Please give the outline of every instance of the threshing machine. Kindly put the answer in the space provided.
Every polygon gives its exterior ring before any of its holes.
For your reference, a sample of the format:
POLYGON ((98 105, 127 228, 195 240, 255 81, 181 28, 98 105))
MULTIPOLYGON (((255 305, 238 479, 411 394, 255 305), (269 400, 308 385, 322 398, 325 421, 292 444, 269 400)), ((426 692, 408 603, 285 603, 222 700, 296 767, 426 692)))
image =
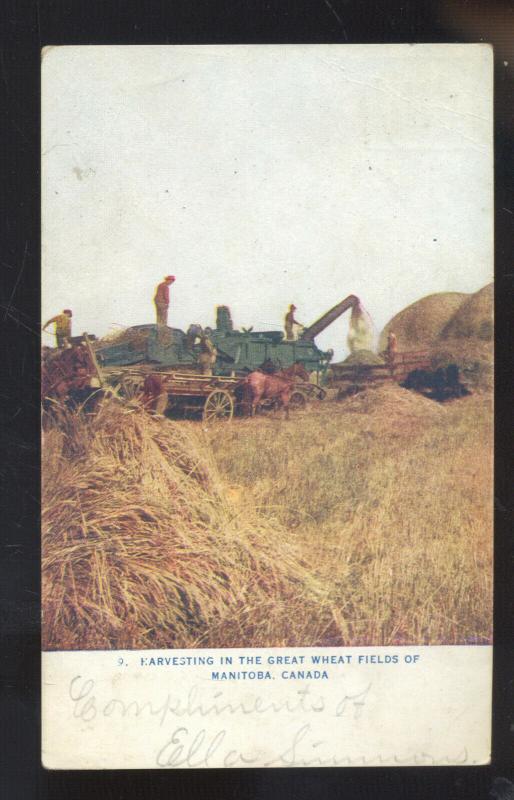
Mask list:
POLYGON ((332 351, 322 351, 316 345, 314 339, 345 311, 355 306, 359 301, 355 295, 350 295, 327 312, 311 325, 303 330, 296 341, 286 340, 283 331, 255 331, 251 329, 239 331, 234 329, 229 308, 225 306, 217 306, 216 325, 214 329, 191 326, 187 333, 175 328, 153 324, 135 326, 127 330, 119 342, 99 347, 96 351, 96 358, 101 366, 125 366, 148 363, 161 367, 178 367, 184 370, 195 370, 198 363, 199 347, 197 341, 200 333, 205 333, 216 347, 217 357, 213 372, 218 375, 250 372, 266 362, 272 362, 276 367, 286 368, 299 361, 308 371, 324 372, 333 355, 332 351))

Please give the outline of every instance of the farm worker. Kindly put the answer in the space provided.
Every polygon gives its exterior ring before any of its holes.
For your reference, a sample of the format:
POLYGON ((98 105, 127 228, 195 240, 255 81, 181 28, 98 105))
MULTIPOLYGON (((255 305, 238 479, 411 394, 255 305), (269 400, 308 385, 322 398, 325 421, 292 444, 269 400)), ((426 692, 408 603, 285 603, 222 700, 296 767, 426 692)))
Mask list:
POLYGON ((152 413, 163 415, 168 405, 168 395, 161 376, 152 372, 144 378, 142 402, 145 409, 152 413))
POLYGON ((203 331, 201 325, 192 323, 194 324, 190 324, 186 334, 186 349, 191 351, 195 343, 197 338, 201 337, 203 331))
POLYGON ((397 352, 397 337, 393 332, 389 332, 387 339, 387 347, 386 352, 388 360, 393 361, 397 352))
POLYGON ((56 344, 58 348, 63 347, 68 344, 71 336, 71 325, 72 311, 69 309, 64 309, 61 313, 48 320, 43 327, 43 331, 45 331, 49 325, 54 324, 54 331, 56 339, 56 344))
POLYGON ((285 326, 286 340, 291 341, 296 340, 295 331, 295 326, 301 326, 301 324, 295 319, 294 314, 296 310, 296 305, 291 304, 288 311, 285 316, 285 326))
POLYGON ((215 347, 206 334, 202 332, 200 339, 200 345, 199 362, 201 369, 201 375, 212 375, 212 369, 216 361, 217 351, 215 347))
POLYGON ((156 320, 158 325, 167 325, 169 302, 169 288, 175 280, 175 276, 170 275, 165 277, 163 281, 157 286, 156 293, 154 299, 156 310, 156 320))
POLYGON ((394 378, 395 376, 395 364, 397 352, 397 337, 393 332, 389 332, 387 339, 387 346, 385 352, 385 360, 389 367, 391 377, 394 378))

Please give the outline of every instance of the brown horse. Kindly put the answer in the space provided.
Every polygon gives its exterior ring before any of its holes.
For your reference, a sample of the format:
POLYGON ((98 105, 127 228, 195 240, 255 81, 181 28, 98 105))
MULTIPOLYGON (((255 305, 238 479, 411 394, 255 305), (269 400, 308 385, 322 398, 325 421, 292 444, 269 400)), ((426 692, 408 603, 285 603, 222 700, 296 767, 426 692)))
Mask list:
POLYGON ((289 419, 289 404, 294 384, 297 379, 309 381, 309 374, 305 368, 299 361, 290 367, 271 374, 266 374, 260 371, 255 371, 249 374, 242 383, 245 391, 247 405, 249 406, 251 415, 253 416, 261 400, 276 400, 280 402, 285 411, 285 418, 289 419))

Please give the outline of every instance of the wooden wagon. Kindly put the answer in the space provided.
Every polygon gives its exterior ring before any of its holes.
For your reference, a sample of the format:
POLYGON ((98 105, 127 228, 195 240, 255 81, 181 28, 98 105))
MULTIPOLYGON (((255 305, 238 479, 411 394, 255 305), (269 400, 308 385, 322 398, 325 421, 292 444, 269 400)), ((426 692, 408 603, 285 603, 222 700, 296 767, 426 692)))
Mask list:
MULTIPOLYGON (((131 367, 106 368, 102 369, 103 382, 108 385, 115 394, 129 401, 137 401, 142 398, 145 379, 148 375, 159 376, 163 391, 155 403, 155 412, 163 414, 167 411, 184 416, 191 414, 196 416, 201 415, 205 421, 222 420, 228 421, 237 413, 245 414, 243 393, 236 390, 245 376, 205 376, 192 371, 156 370, 149 365, 139 365, 131 367)), ((290 407, 303 408, 310 399, 323 399, 327 393, 321 388, 314 384, 298 381, 294 385, 290 400, 290 407)), ((264 400, 259 410, 275 407, 274 401, 264 400)))
POLYGON ((162 379, 165 396, 160 399, 161 404, 156 410, 162 413, 167 410, 183 413, 200 413, 205 421, 223 420, 227 421, 232 419, 237 402, 235 391, 240 379, 236 377, 205 376, 198 374, 172 371, 174 372, 158 373, 162 379))
POLYGON ((145 379, 148 375, 154 375, 160 378, 163 390, 155 405, 155 411, 163 415, 165 411, 178 412, 184 415, 188 413, 201 414, 204 420, 224 419, 229 421, 233 416, 237 402, 235 390, 241 379, 236 377, 205 376, 192 371, 156 370, 149 365, 139 365, 137 366, 102 370, 104 379, 116 394, 129 401, 136 401, 142 398, 145 379))

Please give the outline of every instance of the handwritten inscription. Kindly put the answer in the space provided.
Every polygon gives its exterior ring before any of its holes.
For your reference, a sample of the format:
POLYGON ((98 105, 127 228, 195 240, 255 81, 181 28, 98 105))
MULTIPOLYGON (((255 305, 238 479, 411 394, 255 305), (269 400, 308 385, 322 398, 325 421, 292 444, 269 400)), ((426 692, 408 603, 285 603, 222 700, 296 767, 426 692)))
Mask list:
POLYGON ((356 720, 360 717, 371 686, 371 682, 362 690, 343 693, 334 701, 331 697, 330 703, 319 693, 313 694, 308 684, 280 700, 270 700, 258 694, 250 696, 243 701, 231 702, 225 699, 224 691, 218 690, 202 693, 198 686, 193 685, 184 698, 167 694, 158 702, 111 698, 105 702, 99 702, 95 694, 95 681, 78 675, 69 682, 69 697, 73 704, 73 716, 89 723, 99 715, 106 718, 116 716, 134 718, 146 717, 155 718, 162 726, 169 717, 202 717, 227 715, 276 714, 283 712, 291 714, 305 713, 312 714, 327 712, 333 716, 340 717, 350 710, 356 720))
POLYGON ((114 696, 105 695, 105 685, 100 686, 93 678, 77 675, 69 682, 68 691, 73 717, 81 723, 90 726, 95 721, 111 719, 133 724, 139 721, 153 722, 164 731, 156 737, 150 756, 157 768, 249 767, 253 766, 276 767, 356 766, 387 764, 469 764, 467 751, 464 747, 454 755, 435 756, 431 752, 411 750, 401 753, 368 753, 365 747, 360 748, 357 739, 341 736, 327 736, 327 726, 316 723, 321 716, 336 719, 343 717, 358 731, 360 719, 365 715, 372 687, 371 682, 359 688, 343 688, 336 697, 332 687, 329 697, 307 684, 274 700, 263 694, 245 694, 243 699, 229 701, 222 690, 194 684, 184 696, 168 692, 157 700, 134 699, 130 696, 121 697, 119 688, 114 696), (238 742, 236 717, 244 718, 252 716, 264 719, 282 715, 284 734, 277 743, 253 737, 251 743, 241 746, 238 742), (233 720, 233 724, 225 726, 223 720, 233 720), (357 754, 366 750, 366 756, 357 754))

